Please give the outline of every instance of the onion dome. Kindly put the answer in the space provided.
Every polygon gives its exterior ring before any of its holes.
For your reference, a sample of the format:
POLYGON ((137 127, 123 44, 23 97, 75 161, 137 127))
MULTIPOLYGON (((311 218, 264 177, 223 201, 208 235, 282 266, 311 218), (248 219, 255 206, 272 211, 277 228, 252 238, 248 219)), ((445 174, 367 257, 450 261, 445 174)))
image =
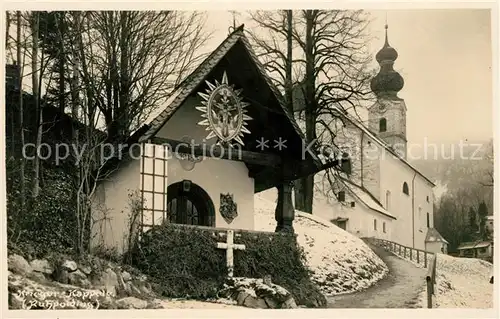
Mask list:
POLYGON ((397 97, 397 93, 404 87, 404 81, 401 75, 396 71, 393 68, 394 63, 398 56, 397 51, 389 45, 387 31, 388 27, 386 24, 385 41, 384 46, 376 55, 376 59, 380 66, 379 72, 371 81, 371 89, 378 97, 382 96, 397 97))

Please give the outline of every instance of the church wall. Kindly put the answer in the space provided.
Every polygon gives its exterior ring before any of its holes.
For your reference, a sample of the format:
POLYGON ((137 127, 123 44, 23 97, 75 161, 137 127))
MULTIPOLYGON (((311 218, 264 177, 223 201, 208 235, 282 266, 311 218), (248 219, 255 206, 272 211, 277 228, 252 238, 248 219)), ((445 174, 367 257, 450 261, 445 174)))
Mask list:
POLYGON ((393 99, 382 99, 384 100, 379 100, 369 109, 369 116, 368 125, 371 131, 375 133, 381 139, 386 143, 394 148, 396 152, 406 159, 407 150, 405 136, 406 138, 406 106, 404 100, 400 99, 395 100, 393 99), (386 121, 386 132, 380 132, 379 122, 383 117, 386 121))
POLYGON ((431 185, 421 175, 417 175, 415 179, 415 238, 417 248, 421 249, 425 249, 425 239, 427 232, 427 225, 431 228, 434 227, 433 218, 433 191, 431 185), (429 226, 427 223, 427 214, 429 214, 429 226))
MULTIPOLYGON (((425 249, 425 238, 427 230, 427 211, 430 215, 430 227, 432 227, 432 187, 421 176, 417 174, 398 159, 388 152, 384 152, 384 156, 380 158, 381 167, 380 182, 380 193, 385 194, 390 190, 390 201, 388 210, 398 219, 394 222, 393 233, 393 241, 412 248, 415 240, 415 248, 421 249, 425 249), (408 195, 403 193, 403 184, 405 181, 408 185, 408 195), (412 211, 412 195, 414 199, 413 205, 414 211, 412 211), (427 196, 429 196, 429 202, 427 202, 427 196)), ((384 197, 382 204, 387 208, 387 203, 384 197)))
POLYGON ((376 198, 380 202, 382 202, 382 195, 380 189, 381 168, 380 161, 381 154, 385 151, 381 145, 376 142, 371 138, 363 132, 362 135, 363 139, 362 148, 362 154, 363 156, 362 161, 363 165, 362 174, 362 186, 376 198))
POLYGON ((321 198, 315 199, 313 206, 313 214, 318 216, 326 220, 332 221, 338 218, 348 218, 345 230, 358 237, 373 237, 390 240, 391 236, 391 231, 394 219, 388 217, 372 210, 365 205, 347 191, 346 191, 344 204, 332 199, 327 202, 326 198, 321 198), (377 220, 377 229, 374 228, 374 220, 377 220), (351 206, 351 202, 355 202, 354 207, 351 206), (385 233, 383 225, 385 222, 385 233))
MULTIPOLYGON (((177 158, 170 158, 168 164, 168 185, 187 179, 203 188, 209 195, 214 204, 216 212, 216 227, 221 227, 247 229, 254 229, 253 219, 254 211, 253 199, 254 195, 254 180, 248 176, 248 170, 245 164, 239 161, 230 161, 207 157, 201 162, 196 164, 192 171, 185 171, 177 158), (232 194, 238 209, 238 217, 228 225, 219 213, 221 192, 232 194)), ((204 140, 208 133, 205 126, 196 125, 202 120, 201 112, 194 108, 201 105, 201 98, 190 97, 174 114, 166 124, 158 133, 157 136, 177 140, 181 140, 183 136, 188 136, 198 144, 204 144, 208 146, 207 150, 210 151, 210 146, 215 144, 216 139, 204 140)))
POLYGON ((354 183, 360 185, 361 183, 361 148, 359 147, 361 139, 362 132, 351 123, 346 121, 344 124, 340 119, 336 119, 330 126, 330 130, 331 129, 337 134, 335 138, 335 143, 342 151, 347 153, 351 161, 351 174, 348 178, 354 183))
POLYGON ((129 222, 131 214, 130 207, 129 194, 139 190, 140 182, 140 160, 123 161, 123 166, 98 186, 92 199, 92 202, 94 218, 99 221, 92 229, 92 240, 91 245, 93 249, 101 246, 106 249, 116 249, 118 253, 123 253, 127 248, 127 239, 129 228, 129 222))

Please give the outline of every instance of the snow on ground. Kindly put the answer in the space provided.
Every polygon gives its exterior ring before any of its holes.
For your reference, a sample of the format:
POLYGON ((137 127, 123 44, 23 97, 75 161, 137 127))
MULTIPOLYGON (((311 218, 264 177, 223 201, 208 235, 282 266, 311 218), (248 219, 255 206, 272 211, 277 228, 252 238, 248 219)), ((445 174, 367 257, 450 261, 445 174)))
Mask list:
POLYGON ((217 301, 209 302, 200 301, 192 300, 179 300, 173 299, 171 300, 165 299, 163 300, 157 300, 158 303, 162 305, 163 309, 241 309, 243 308, 233 304, 229 303, 225 303, 217 301))
MULTIPOLYGON (((388 273, 388 268, 378 256, 360 239, 329 222, 314 215, 296 211, 294 223, 294 228, 297 235, 299 244, 305 251, 308 266, 313 273, 312 281, 316 282, 325 295, 334 295, 353 292, 365 289, 384 277, 388 273)), ((255 195, 255 229, 263 231, 275 231, 276 223, 274 218, 276 191, 270 190, 255 195)))
MULTIPOLYGON (((493 284, 488 283, 493 272, 493 265, 483 260, 470 258, 461 258, 438 254, 436 268, 436 279, 435 296, 433 296, 433 308, 493 308, 493 284)), ((420 303, 423 308, 427 307, 426 291, 425 288, 420 297, 420 303)))

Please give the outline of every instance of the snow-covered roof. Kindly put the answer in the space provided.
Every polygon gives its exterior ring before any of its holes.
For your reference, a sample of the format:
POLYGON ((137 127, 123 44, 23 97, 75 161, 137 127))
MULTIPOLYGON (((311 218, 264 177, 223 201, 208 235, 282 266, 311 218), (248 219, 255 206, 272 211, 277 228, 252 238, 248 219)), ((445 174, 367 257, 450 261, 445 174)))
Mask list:
POLYGON ((435 228, 428 228, 427 234, 426 235, 425 242, 443 242, 447 244, 449 244, 435 228))
POLYGON ((487 241, 480 241, 478 242, 469 242, 463 243, 456 249, 461 250, 472 249, 481 248, 485 248, 491 245, 491 242, 487 241))
POLYGON ((337 114, 342 117, 346 119, 361 130, 374 141, 383 147, 387 151, 393 155, 394 157, 398 159, 415 172, 422 177, 429 183, 433 186, 437 186, 427 177, 405 159, 398 154, 385 142, 379 138, 374 134, 363 124, 361 122, 345 112, 337 108, 337 114))
POLYGON ((494 216, 492 215, 488 216, 487 215, 487 220, 491 220, 492 222, 494 220, 494 216))
POLYGON ((351 182, 348 180, 342 179, 346 182, 345 184, 349 191, 359 200, 366 206, 371 209, 388 217, 395 219, 398 219, 384 208, 368 191, 351 182))

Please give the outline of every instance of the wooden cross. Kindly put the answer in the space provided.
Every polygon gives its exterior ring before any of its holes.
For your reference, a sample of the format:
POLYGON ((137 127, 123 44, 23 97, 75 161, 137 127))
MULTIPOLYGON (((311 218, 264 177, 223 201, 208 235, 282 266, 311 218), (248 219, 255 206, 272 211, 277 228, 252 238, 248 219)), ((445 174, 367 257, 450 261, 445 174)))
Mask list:
POLYGON ((227 238, 226 243, 217 243, 217 248, 222 249, 226 249, 226 260, 228 271, 228 275, 229 277, 233 277, 234 266, 233 251, 234 250, 245 250, 245 245, 239 244, 234 244, 234 231, 232 230, 228 230, 227 233, 227 238))

